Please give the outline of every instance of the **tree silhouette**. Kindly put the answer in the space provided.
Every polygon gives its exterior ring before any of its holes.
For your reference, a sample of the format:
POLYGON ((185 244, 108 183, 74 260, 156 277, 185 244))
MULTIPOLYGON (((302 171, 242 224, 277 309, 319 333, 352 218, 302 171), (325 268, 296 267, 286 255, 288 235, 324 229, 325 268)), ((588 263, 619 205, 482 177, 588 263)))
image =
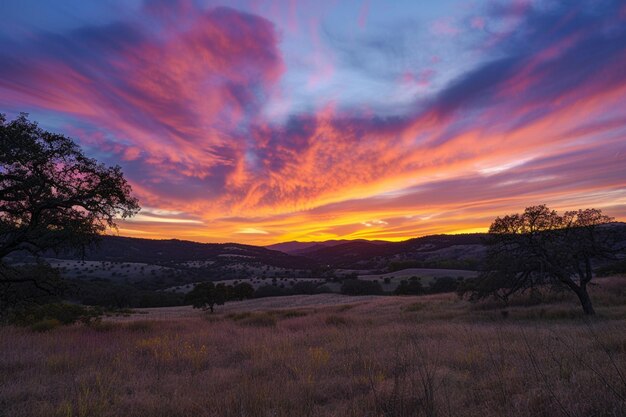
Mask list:
POLYGON ((27 252, 37 257, 48 250, 58 250, 66 248, 82 248, 108 229, 116 227, 116 220, 134 215, 139 211, 138 201, 131 196, 131 188, 124 178, 119 166, 107 167, 86 156, 72 140, 62 135, 51 133, 39 128, 37 124, 28 120, 24 113, 9 123, 4 115, 0 114, 0 283, 4 284, 21 281, 19 274, 14 274, 6 264, 6 256, 17 252, 27 252))
POLYGON ((211 282, 203 282, 196 285, 187 295, 185 301, 193 306, 193 308, 199 308, 205 310, 209 310, 213 314, 215 305, 223 305, 227 299, 226 288, 222 283, 217 286, 211 282))
POLYGON ((614 221, 611 217, 603 215, 599 209, 589 209, 565 212, 563 216, 543 205, 527 207, 523 214, 515 214, 496 218, 489 230, 488 251, 486 268, 476 280, 465 291, 470 290, 472 298, 481 298, 492 295, 505 300, 514 293, 547 285, 553 288, 563 288, 573 291, 579 299, 584 313, 590 315, 595 313, 587 288, 593 277, 593 261, 603 258, 610 258, 615 254, 617 241, 611 227, 604 226, 614 221))

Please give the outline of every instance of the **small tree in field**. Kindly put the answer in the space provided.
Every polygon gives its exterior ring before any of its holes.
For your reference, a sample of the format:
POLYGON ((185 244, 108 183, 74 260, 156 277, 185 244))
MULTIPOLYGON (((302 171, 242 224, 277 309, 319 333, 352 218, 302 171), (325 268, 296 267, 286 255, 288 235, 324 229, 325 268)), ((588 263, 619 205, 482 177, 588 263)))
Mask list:
POLYGON ((139 211, 138 201, 131 196, 131 189, 122 174, 120 167, 107 167, 85 156, 76 144, 67 137, 45 131, 22 115, 7 123, 5 116, 0 114, 0 286, 22 284, 28 279, 33 285, 41 287, 36 279, 23 277, 20 273, 6 264, 6 257, 16 252, 27 252, 37 257, 47 250, 58 250, 64 248, 78 248, 90 243, 109 228, 116 227, 116 219, 130 217, 139 211))
POLYGON ((562 216, 544 205, 528 207, 522 214, 515 214, 496 218, 489 230, 488 251, 486 268, 467 290, 471 291, 473 299, 489 296, 496 296, 506 301, 512 294, 526 290, 548 285, 554 288, 565 288, 575 293, 580 301, 584 313, 590 315, 595 313, 587 288, 593 277, 593 262, 598 259, 611 257, 616 252, 616 239, 613 238, 611 228, 603 225, 613 222, 613 218, 603 215, 599 209, 589 209, 565 212, 562 216))
POLYGON ((193 306, 193 308, 199 308, 205 310, 209 310, 213 314, 215 305, 223 305, 227 299, 226 288, 223 284, 219 284, 216 286, 211 282, 204 282, 196 285, 186 296, 185 301, 193 306))

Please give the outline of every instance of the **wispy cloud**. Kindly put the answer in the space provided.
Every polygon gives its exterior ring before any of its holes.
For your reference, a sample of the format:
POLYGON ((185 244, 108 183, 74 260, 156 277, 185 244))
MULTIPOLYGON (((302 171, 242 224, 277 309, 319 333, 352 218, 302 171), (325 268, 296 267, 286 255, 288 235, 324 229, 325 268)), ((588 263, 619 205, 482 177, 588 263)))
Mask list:
POLYGON ((146 208, 126 230, 161 235, 225 241, 235 233, 254 243, 295 238, 367 237, 401 239, 415 234, 472 230, 486 226, 494 215, 542 201, 558 206, 597 205, 625 219, 626 89, 626 19, 621 1, 534 4, 526 1, 508 5, 494 3, 427 22, 420 33, 412 22, 384 26, 384 33, 370 18, 376 2, 364 2, 354 9, 353 22, 362 22, 362 33, 338 35, 342 28, 313 20, 301 26, 298 16, 303 14, 294 3, 280 18, 256 13, 242 1, 236 8, 202 8, 183 1, 145 3, 139 17, 55 31, 36 30, 20 38, 0 37, 0 110, 14 112, 28 110, 80 141, 90 154, 109 163, 120 163, 146 208), (267 106, 292 95, 294 86, 285 82, 303 62, 313 62, 319 71, 302 86, 316 103, 308 110, 299 109, 284 119, 268 118, 267 106), (305 36, 316 51, 299 63, 286 51, 284 36, 305 36), (452 37, 472 59, 460 63, 448 49, 452 37), (332 88, 334 94, 320 98, 314 89, 332 88), (416 51, 415 45, 424 45, 428 53, 416 51), (280 28, 275 21, 288 22, 280 28))

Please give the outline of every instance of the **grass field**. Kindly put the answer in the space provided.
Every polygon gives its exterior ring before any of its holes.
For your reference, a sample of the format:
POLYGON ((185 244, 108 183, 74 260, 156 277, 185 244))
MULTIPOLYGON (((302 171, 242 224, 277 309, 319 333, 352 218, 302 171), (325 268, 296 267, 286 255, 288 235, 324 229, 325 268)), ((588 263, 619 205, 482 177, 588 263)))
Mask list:
POLYGON ((55 416, 168 416, 290 416, 483 416, 626 416, 626 278, 610 278, 592 289, 599 316, 590 322, 581 318, 578 304, 567 294, 551 296, 545 305, 521 297, 505 310, 494 302, 472 305, 451 294, 416 297, 349 297, 333 294, 271 298, 226 304, 211 315, 183 307, 145 310, 135 316, 110 319, 94 327, 77 325, 40 333, 13 327, 0 328, 0 416, 22 417, 55 416))

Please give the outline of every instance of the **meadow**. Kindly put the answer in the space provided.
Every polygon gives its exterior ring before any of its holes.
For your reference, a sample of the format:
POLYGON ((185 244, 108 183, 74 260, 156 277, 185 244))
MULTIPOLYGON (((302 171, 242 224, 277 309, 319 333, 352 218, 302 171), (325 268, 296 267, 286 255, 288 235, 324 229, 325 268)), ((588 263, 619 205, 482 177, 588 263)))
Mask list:
POLYGON ((268 298, 227 303, 213 315, 183 307, 138 310, 129 317, 108 318, 98 324, 59 327, 44 333, 11 326, 0 328, 0 417, 58 417, 117 416, 135 417, 232 416, 350 416, 354 417, 405 416, 624 416, 626 412, 626 278, 601 278, 592 290, 599 317, 584 320, 576 301, 567 293, 548 296, 541 302, 530 296, 521 296, 505 307, 493 301, 472 304, 452 294, 402 297, 376 296, 349 297, 336 294, 268 298))

